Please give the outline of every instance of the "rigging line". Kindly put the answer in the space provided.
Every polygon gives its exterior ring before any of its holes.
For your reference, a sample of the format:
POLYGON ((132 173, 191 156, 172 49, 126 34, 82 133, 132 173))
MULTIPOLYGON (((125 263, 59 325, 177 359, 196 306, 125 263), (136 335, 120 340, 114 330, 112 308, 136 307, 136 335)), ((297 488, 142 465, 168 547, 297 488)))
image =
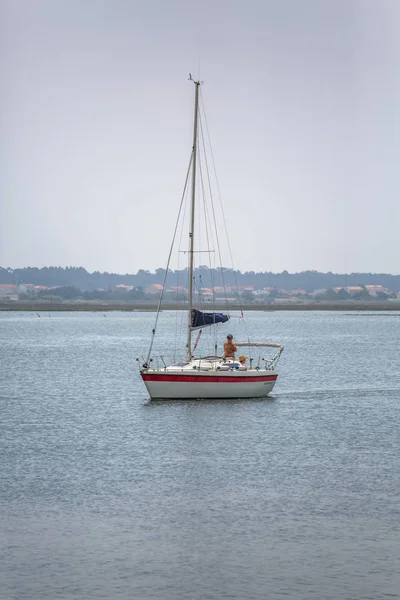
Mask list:
POLYGON ((202 280, 201 271, 198 278, 199 280, 200 288, 199 288, 201 300, 203 305, 204 305, 205 301, 202 290, 204 289, 204 285, 202 280))
POLYGON ((195 274, 193 277, 193 280, 195 294, 197 290, 197 303, 201 311, 202 307, 202 297, 201 290, 198 283, 198 279, 195 274))
POLYGON ((201 185, 203 189, 203 196, 204 216, 206 235, 207 241, 209 264, 211 270, 212 266, 211 256, 214 251, 211 247, 215 248, 212 232, 211 224, 208 212, 205 193, 202 169, 200 167, 200 175, 201 185), (211 239, 211 245, 210 242, 210 237, 211 239))
POLYGON ((225 232, 227 237, 228 242, 228 246, 232 268, 234 272, 234 276, 236 280, 235 266, 234 266, 233 255, 229 238, 226 220, 225 213, 222 201, 222 197, 218 178, 213 150, 208 126, 208 122, 203 99, 202 91, 200 90, 201 101, 202 105, 202 111, 204 115, 205 128, 206 130, 208 143, 212 160, 214 174, 216 182, 221 210, 223 218, 225 232))
MULTIPOLYGON (((212 255, 210 247, 210 237, 211 237, 213 248, 215 248, 212 232, 211 220, 208 213, 207 202, 206 200, 207 196, 205 189, 202 165, 201 158, 201 151, 199 146, 198 159, 199 171, 201 186, 204 211, 205 226, 207 242, 207 246, 209 250, 210 279, 213 299, 213 304, 215 308, 215 281, 212 260, 212 255)), ((217 338, 217 328, 215 323, 210 329, 210 336, 214 333, 214 341, 216 344, 217 338)), ((200 279, 202 282, 202 278, 200 274, 200 279)), ((215 262, 215 255, 214 260, 215 262)))
POLYGON ((198 296, 198 303, 201 311, 206 309, 205 299, 203 293, 203 283, 202 279, 201 274, 199 274, 195 281, 195 287, 197 288, 198 296))
MULTIPOLYGON (((203 196, 204 220, 207 243, 208 250, 209 268, 208 274, 210 278, 209 284, 211 287, 214 306, 215 304, 215 293, 214 289, 215 285, 214 274, 212 260, 212 254, 210 242, 210 237, 211 239, 213 248, 215 248, 213 238, 210 218, 208 213, 207 200, 207 195, 205 190, 203 173, 201 163, 199 162, 200 179, 203 196)), ((209 335, 216 337, 217 333, 216 330, 217 328, 215 323, 209 328, 209 335)), ((201 283, 201 288, 205 287, 201 273, 199 279, 201 283)), ((202 294, 203 306, 206 307, 206 299, 202 294)), ((210 297, 207 297, 208 301, 210 301, 210 297)))
MULTIPOLYGON (((215 248, 213 232, 211 224, 211 220, 208 209, 206 200, 207 196, 205 189, 201 160, 199 160, 199 171, 201 184, 201 188, 203 193, 204 215, 205 219, 205 224, 208 247, 210 250, 209 234, 213 243, 213 248, 215 248)), ((213 266, 211 259, 211 252, 209 251, 210 274, 213 302, 213 310, 215 310, 215 263, 213 266)), ((212 203, 212 195, 209 175, 207 165, 207 155, 205 151, 204 137, 200 121, 200 136, 202 136, 204 157, 206 165, 211 199, 212 203)), ((218 334, 216 322, 210 328, 210 337, 214 337, 214 348, 216 347, 218 334)), ((225 299, 227 305, 226 296, 226 289, 224 285, 225 299)), ((218 241, 218 233, 216 229, 215 235, 218 241)), ((200 151, 198 155, 202 155, 200 151)), ((215 255, 214 257, 214 264, 215 262, 215 255)), ((227 310, 228 314, 229 315, 228 308, 227 310)), ((202 282, 201 275, 200 278, 202 282)), ((201 113, 200 118, 201 120, 201 113)))
MULTIPOLYGON (((212 230, 211 221, 207 204, 206 195, 204 195, 204 207, 205 225, 208 244, 209 252, 209 263, 210 273, 211 287, 214 293, 215 281, 215 274, 213 270, 212 253, 209 241, 209 237, 211 238, 211 242, 214 253, 215 254, 215 247, 212 230)), ((215 255, 214 259, 215 262, 215 255)))
MULTIPOLYGON (((201 203, 199 198, 200 194, 199 186, 197 184, 196 193, 196 205, 197 209, 196 226, 197 233, 196 237, 199 251, 202 247, 202 239, 201 216, 201 203)), ((199 167, 200 165, 199 140, 197 138, 197 161, 199 167)), ((198 267, 200 266, 201 258, 199 255, 198 259, 199 263, 198 267)))
MULTIPOLYGON (((206 155, 204 135, 201 114, 199 114, 200 118, 199 119, 201 134, 203 145, 203 150, 205 157, 206 170, 207 174, 209 189, 212 210, 214 225, 215 229, 218 252, 220 263, 221 276, 224 290, 226 309, 229 316, 229 309, 228 305, 226 287, 224 274, 224 270, 222 264, 222 259, 217 226, 215 210, 212 193, 210 176, 208 167, 208 163, 206 155)), ((229 237, 228 240, 229 243, 229 237)))
MULTIPOLYGON (((183 212, 181 222, 180 234, 178 246, 179 251, 182 246, 182 242, 183 234, 185 223, 185 218, 188 202, 188 186, 186 189, 185 202, 183 208, 183 212)), ((176 354, 178 335, 178 319, 180 315, 179 332, 183 331, 182 330, 183 318, 183 312, 176 310, 175 313, 175 346, 174 353, 176 358, 176 354)), ((179 306, 180 284, 181 276, 182 274, 180 268, 180 252, 178 251, 178 260, 176 282, 176 300, 177 306, 179 306)), ((181 298, 181 303, 183 300, 181 298)))
MULTIPOLYGON (((179 243, 179 247, 178 245, 179 251, 182 247, 182 243, 183 235, 185 227, 185 217, 188 205, 189 193, 189 188, 187 188, 184 208, 181 226, 181 229, 179 243)), ((181 278, 185 279, 184 282, 187 290, 188 284, 188 271, 186 266, 184 270, 179 272, 179 281, 181 278), (187 275, 186 279, 184 278, 185 270, 186 268, 186 275, 187 275)), ((178 312, 180 312, 180 316, 179 333, 181 337, 182 335, 184 318, 185 314, 183 310, 178 312)), ((187 302, 187 299, 184 301, 187 302)), ((185 330, 186 332, 186 325, 185 330)))
POLYGON ((203 175, 202 167, 199 152, 199 172, 203 198, 204 213, 205 225, 207 244, 209 259, 209 263, 211 275, 211 287, 214 288, 214 280, 213 276, 212 267, 211 254, 212 254, 210 242, 210 236, 213 248, 215 247, 212 232, 211 224, 207 208, 206 196, 203 175))
MULTIPOLYGON (((207 117, 204 104, 203 94, 200 88, 200 97, 202 109, 204 116, 205 125, 210 151, 217 188, 220 205, 223 218, 225 232, 227 237, 228 243, 228 248, 234 277, 235 285, 237 293, 239 300, 239 306, 242 316, 244 317, 243 312, 243 307, 240 294, 239 293, 236 270, 234 264, 232 251, 226 223, 225 212, 223 207, 222 198, 219 182, 216 169, 214 154, 212 147, 210 134, 209 131, 207 117)), ((243 318, 243 322, 245 327, 245 331, 249 342, 250 340, 245 319, 243 318)))
MULTIPOLYGON (((174 362, 176 362, 177 337, 178 323, 178 310, 175 310, 175 325, 174 346, 174 362)), ((176 306, 178 306, 179 302, 179 270, 180 266, 179 261, 179 251, 178 254, 177 275, 175 280, 176 286, 176 306)))
POLYGON ((160 294, 154 327, 152 331, 152 334, 150 346, 146 362, 147 365, 149 365, 150 358, 157 326, 159 317, 160 310, 165 288, 166 279, 168 274, 171 257, 175 241, 177 231, 182 208, 186 192, 187 186, 188 181, 193 158, 193 149, 192 151, 188 167, 179 209, 171 245, 168 257, 164 279, 162 288, 160 294))
MULTIPOLYGON (((199 159, 199 168, 202 193, 203 204, 204 210, 204 218, 206 235, 208 251, 209 261, 209 269, 210 281, 213 299, 213 303, 215 306, 215 290, 214 292, 215 283, 213 267, 212 260, 212 254, 210 244, 210 238, 211 236, 212 244, 213 248, 215 248, 212 232, 211 221, 208 213, 207 200, 207 195, 205 189, 204 183, 203 172, 201 162, 199 159)), ((212 329, 216 337, 217 333, 215 323, 210 329, 212 329)), ((202 283, 202 288, 204 286, 201 274, 200 275, 200 279, 202 283)), ((210 330, 210 336, 212 333, 210 330)))

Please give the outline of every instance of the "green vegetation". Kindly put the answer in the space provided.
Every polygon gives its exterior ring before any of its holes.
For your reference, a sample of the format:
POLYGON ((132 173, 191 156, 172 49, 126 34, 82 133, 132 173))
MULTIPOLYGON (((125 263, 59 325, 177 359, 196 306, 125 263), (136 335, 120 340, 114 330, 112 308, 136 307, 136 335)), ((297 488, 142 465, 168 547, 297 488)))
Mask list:
MULTIPOLYGON (((102 290, 106 293, 120 284, 132 286, 138 291, 141 287, 144 291, 150 285, 163 283, 165 270, 160 268, 153 273, 145 270, 140 270, 135 274, 120 274, 95 271, 91 273, 82 267, 54 267, 13 269, 0 267, 0 284, 11 284, 18 285, 26 283, 50 287, 58 286, 67 287, 73 287, 84 292, 102 290)), ((364 286, 374 284, 381 285, 392 292, 400 291, 400 275, 363 273, 340 274, 309 271, 291 274, 286 271, 279 273, 249 271, 245 272, 223 269, 223 280, 227 286, 251 286, 255 289, 272 288, 276 290, 303 290, 307 293, 320 289, 329 290, 336 288, 345 288, 349 286, 364 286)), ((195 270, 196 285, 201 288, 222 284, 222 276, 221 269, 213 270, 203 266, 195 270)), ((167 287, 180 286, 187 287, 187 268, 179 271, 171 271, 167 278, 167 287)))

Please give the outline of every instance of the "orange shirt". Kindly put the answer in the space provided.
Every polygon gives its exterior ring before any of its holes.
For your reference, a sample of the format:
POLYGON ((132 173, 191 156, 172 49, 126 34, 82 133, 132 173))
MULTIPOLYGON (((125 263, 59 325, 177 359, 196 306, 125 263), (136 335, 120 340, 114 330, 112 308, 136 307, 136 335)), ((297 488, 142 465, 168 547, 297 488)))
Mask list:
POLYGON ((236 344, 231 341, 228 341, 224 343, 224 358, 234 358, 234 355, 237 349, 236 344))

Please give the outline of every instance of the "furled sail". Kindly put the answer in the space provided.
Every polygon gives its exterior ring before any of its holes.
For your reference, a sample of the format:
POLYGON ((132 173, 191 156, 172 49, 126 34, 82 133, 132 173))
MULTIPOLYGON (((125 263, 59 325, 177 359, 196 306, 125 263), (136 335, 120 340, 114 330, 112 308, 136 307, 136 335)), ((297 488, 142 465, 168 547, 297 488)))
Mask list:
POLYGON ((191 329, 193 330, 198 329, 209 326, 219 323, 224 323, 229 320, 229 316, 221 313, 208 313, 193 309, 191 312, 191 329))

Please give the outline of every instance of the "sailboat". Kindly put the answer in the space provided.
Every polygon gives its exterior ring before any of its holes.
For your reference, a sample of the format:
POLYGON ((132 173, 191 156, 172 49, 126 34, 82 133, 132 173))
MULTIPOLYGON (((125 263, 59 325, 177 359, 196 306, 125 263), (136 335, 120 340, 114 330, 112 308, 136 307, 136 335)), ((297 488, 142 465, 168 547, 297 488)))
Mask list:
MULTIPOLYGON (((245 341, 236 343, 236 347, 261 348, 267 347, 273 348, 274 354, 268 358, 250 358, 250 365, 245 365, 233 356, 226 357, 216 351, 214 355, 195 356, 200 333, 192 347, 192 335, 194 331, 224 323, 230 319, 229 315, 219 312, 206 312, 195 307, 193 286, 195 243, 196 166, 198 150, 199 98, 200 81, 195 81, 190 74, 189 78, 195 85, 193 144, 185 187, 191 170, 191 194, 189 226, 189 246, 187 322, 186 360, 168 366, 164 361, 162 366, 153 367, 152 350, 162 303, 164 284, 160 296, 155 325, 152 331, 150 347, 147 356, 140 365, 140 375, 151 399, 205 399, 264 398, 272 391, 278 377, 276 366, 283 349, 282 344, 245 341)), ((166 270, 167 275, 171 254, 171 249, 166 270)))

